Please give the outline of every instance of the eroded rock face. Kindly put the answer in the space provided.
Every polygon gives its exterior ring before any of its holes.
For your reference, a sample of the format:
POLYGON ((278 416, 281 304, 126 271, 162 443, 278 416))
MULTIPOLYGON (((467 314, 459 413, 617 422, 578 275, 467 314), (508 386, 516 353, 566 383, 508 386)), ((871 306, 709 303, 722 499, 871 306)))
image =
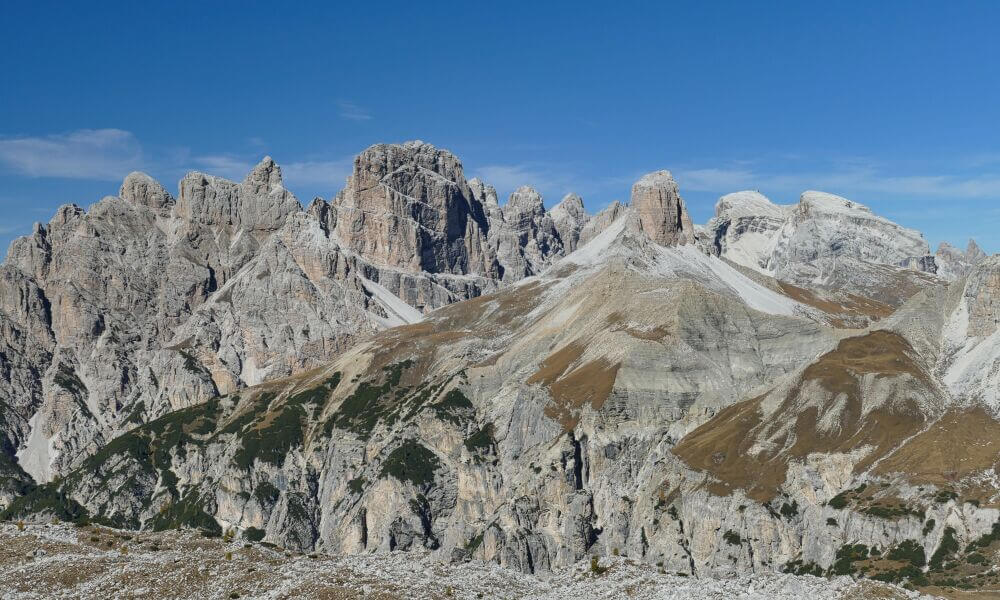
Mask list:
POLYGON ((936 275, 948 281, 953 281, 967 275, 973 267, 988 257, 974 240, 970 239, 964 252, 945 242, 940 244, 934 256, 934 260, 936 267, 936 275))
POLYGON ((658 171, 644 176, 633 185, 631 193, 631 205, 636 214, 639 229, 655 242, 665 246, 691 244, 695 243, 695 234, 693 225, 678 191, 678 187, 669 171, 658 171))
POLYGON ((459 161, 453 154, 419 141, 398 145, 380 144, 366 150, 356 158, 353 172, 344 191, 336 198, 337 221, 336 234, 346 248, 386 267, 434 273, 476 274, 495 279, 499 274, 495 257, 486 243, 488 223, 482 204, 475 202, 459 161))
POLYGON ((578 246, 584 245, 605 230, 614 222, 625 213, 627 207, 619 201, 615 200, 607 207, 599 212, 587 221, 587 222, 581 229, 578 246))
POLYGON ((767 270, 779 233, 787 218, 787 210, 772 203, 768 198, 756 191, 743 191, 725 195, 718 200, 715 207, 715 215, 706 226, 709 249, 713 254, 724 257, 738 264, 763 272, 767 270))
POLYGON ((553 223, 563 246, 564 252, 568 254, 578 248, 581 232, 591 217, 586 213, 582 198, 575 194, 567 194, 550 212, 553 223))
POLYGON ((7 376, 0 386, 0 400, 7 408, 2 428, 4 456, 16 467, 17 459, 39 482, 68 471, 116 434, 169 411, 321 364, 360 338, 384 328, 418 321, 426 311, 494 289, 499 277, 493 250, 485 242, 485 212, 463 179, 457 158, 427 145, 376 146, 362 155, 350 186, 332 204, 316 199, 306 211, 283 185, 280 167, 266 157, 239 183, 195 172, 181 179, 177 200, 148 175, 134 172, 125 178, 118 197, 105 198, 86 211, 72 204, 61 207, 50 222, 12 244, 0 286, 4 347, 0 363, 7 376), (396 214, 373 219, 356 208, 377 201, 396 214), (381 232, 387 236, 368 245, 364 235, 381 232), (381 196, 364 187, 376 177, 381 196), (403 246, 415 253, 398 262, 403 246), (346 230, 348 243, 337 236, 346 230))
POLYGON ((868 207, 835 195, 813 191, 803 192, 797 205, 778 206, 757 192, 745 191, 723 196, 717 204, 715 217, 706 225, 704 244, 712 253, 790 284, 868 298, 895 307, 925 287, 945 284, 942 279, 934 276, 937 266, 926 242, 919 232, 901 226, 873 213, 868 207))

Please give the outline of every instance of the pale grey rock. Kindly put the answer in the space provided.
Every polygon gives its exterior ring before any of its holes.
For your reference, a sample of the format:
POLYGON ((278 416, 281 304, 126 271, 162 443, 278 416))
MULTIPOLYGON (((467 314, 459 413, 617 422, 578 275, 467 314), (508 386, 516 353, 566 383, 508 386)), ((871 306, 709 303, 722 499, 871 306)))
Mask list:
POLYGON ((716 203, 714 216, 705 227, 710 252, 739 264, 762 272, 766 271, 781 229, 788 217, 788 209, 774 204, 765 196, 756 191, 743 191, 722 196, 716 203))
POLYGON ((585 210, 582 198, 575 194, 567 194, 558 204, 551 209, 550 214, 554 225, 563 246, 564 253, 570 253, 578 248, 581 231, 588 221, 590 217, 585 210))
POLYGON ((474 200, 459 160, 452 154, 419 140, 399 145, 382 144, 370 147, 357 157, 345 190, 333 201, 337 212, 336 235, 348 250, 366 257, 376 265, 409 270, 462 275, 473 274, 489 278, 498 278, 498 263, 487 244, 488 221, 482 205, 474 200))
POLYGON ((587 222, 581 229, 578 246, 583 246, 606 229, 614 222, 625 213, 628 207, 616 199, 607 207, 599 212, 587 221, 587 222))
POLYGON ((936 274, 943 279, 950 281, 962 278, 971 271, 973 267, 988 257, 981 249, 974 240, 970 239, 964 252, 945 242, 941 242, 934 256, 936 268, 936 274))

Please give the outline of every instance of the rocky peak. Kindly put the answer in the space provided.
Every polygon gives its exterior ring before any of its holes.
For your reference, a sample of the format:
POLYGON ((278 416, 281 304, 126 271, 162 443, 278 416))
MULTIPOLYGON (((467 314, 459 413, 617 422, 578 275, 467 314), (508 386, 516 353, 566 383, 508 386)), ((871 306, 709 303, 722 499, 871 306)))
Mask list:
POLYGON ((251 171, 245 178, 241 185, 252 195, 269 194, 277 189, 282 187, 282 173, 280 168, 273 160, 270 156, 265 156, 251 171))
POLYGON ((567 195, 549 212, 567 254, 573 251, 578 247, 581 230, 591 217, 586 213, 581 196, 572 193, 567 195))
POLYGON ((934 256, 938 276, 949 281, 953 281, 967 275, 976 265, 985 260, 987 256, 974 240, 970 239, 964 252, 946 242, 941 242, 934 256))
POLYGON ((615 200, 607 207, 588 219, 581 229, 578 241, 578 247, 587 243, 602 232, 627 211, 628 207, 619 200, 615 200))
POLYGON ((967 244, 967 247, 965 252, 966 258, 977 262, 987 258, 988 255, 979 247, 975 240, 970 238, 967 244))
POLYGON ((174 205, 175 201, 171 195, 161 184, 145 173, 139 172, 131 172, 124 180, 119 192, 119 197, 130 202, 157 210, 168 208, 174 205))
POLYGON ((240 229, 262 234, 278 229, 290 213, 301 211, 301 207, 296 198, 283 187, 280 168, 267 156, 238 184, 223 178, 196 172, 189 173, 179 182, 179 195, 175 208, 178 217, 193 224, 208 226, 234 232, 240 229))
POLYGON ((481 202, 476 200, 464 176, 461 162, 451 153, 420 141, 399 144, 378 144, 367 149, 357 157, 346 187, 336 200, 338 237, 347 247, 379 265, 435 273, 498 275, 496 263, 486 244, 488 221, 481 202))
POLYGON ((468 182, 474 198, 483 205, 488 211, 492 208, 499 208, 498 196, 494 186, 487 184, 478 178, 474 178, 468 181, 468 182))
POLYGON ((765 196, 757 191, 742 191, 721 196, 715 207, 715 215, 706 226, 707 248, 709 252, 718 256, 723 256, 738 264, 760 271, 765 269, 777 238, 778 233, 785 221, 786 213, 784 209, 774 204, 765 196))
POLYGON ((545 212, 542 196, 535 190, 531 187, 526 185, 520 187, 510 195, 508 201, 502 208, 505 218, 509 223, 518 219, 526 217, 530 218, 543 215, 545 212))
POLYGON ((678 190, 677 184, 669 171, 662 170, 645 175, 633 185, 631 193, 631 204, 636 214, 637 227, 655 242, 662 245, 681 245, 695 242, 694 228, 678 190))

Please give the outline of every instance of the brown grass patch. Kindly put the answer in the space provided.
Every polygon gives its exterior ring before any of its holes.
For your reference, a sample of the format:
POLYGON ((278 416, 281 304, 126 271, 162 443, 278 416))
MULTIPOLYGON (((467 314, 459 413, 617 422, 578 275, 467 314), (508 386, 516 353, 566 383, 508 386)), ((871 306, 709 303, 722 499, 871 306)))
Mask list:
POLYGON ((980 407, 948 412, 929 429, 911 439, 894 453, 878 465, 876 474, 905 473, 911 482, 946 486, 957 482, 966 477, 1000 465, 1000 424, 980 407))
POLYGON ((779 281, 778 285, 783 294, 797 301, 820 310, 831 316, 831 325, 838 327, 848 327, 858 321, 876 321, 891 315, 895 309, 890 305, 858 295, 849 293, 838 299, 832 299, 822 296, 816 292, 787 283, 779 281))
POLYGON ((566 374, 570 366, 581 358, 585 349, 582 345, 573 342, 556 351, 543 360, 538 371, 529 378, 526 383, 531 384, 539 383, 548 388, 553 401, 544 411, 547 416, 560 423, 566 431, 572 431, 579 422, 581 409, 588 404, 595 410, 600 410, 612 390, 620 365, 603 358, 585 363, 566 374))
POLYGON ((929 380, 908 355, 909 345, 898 335, 887 332, 875 332, 869 335, 842 340, 836 349, 828 353, 806 368, 798 384, 790 390, 783 402, 767 422, 763 422, 760 407, 763 397, 742 402, 727 408, 682 439, 672 451, 695 469, 709 472, 719 480, 708 487, 710 492, 726 496, 732 489, 744 488, 749 496, 760 501, 770 500, 785 481, 788 462, 815 453, 848 452, 866 445, 876 448, 855 466, 856 471, 862 470, 891 451, 899 441, 921 429, 925 418, 907 398, 896 399, 888 405, 863 415, 859 375, 871 373, 884 377, 912 375, 930 386, 929 380), (817 428, 825 407, 803 406, 808 400, 802 397, 803 383, 815 380, 835 397, 842 393, 846 398, 837 426, 823 432, 817 428), (749 451, 758 439, 770 439, 780 451, 750 455, 749 451), (787 437, 777 435, 788 422, 794 422, 794 441, 789 448, 787 437))
POLYGON ((671 333, 671 328, 666 325, 660 325, 649 330, 638 330, 624 326, 626 320, 623 314, 619 312, 614 312, 607 316, 607 323, 613 326, 612 331, 615 332, 621 331, 636 339, 641 339, 651 341, 660 341, 671 333))

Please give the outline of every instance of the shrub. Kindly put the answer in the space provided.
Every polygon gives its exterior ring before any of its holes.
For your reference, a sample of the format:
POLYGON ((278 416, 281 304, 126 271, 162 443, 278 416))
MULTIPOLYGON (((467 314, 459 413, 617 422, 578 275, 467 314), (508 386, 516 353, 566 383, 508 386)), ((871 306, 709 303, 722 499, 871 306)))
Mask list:
POLYGON ((400 481, 409 481, 416 486, 430 485, 434 479, 434 473, 440 465, 440 461, 434 453, 419 443, 412 440, 408 440, 391 452, 383 463, 381 473, 382 477, 391 476, 400 481))
POLYGON ((829 506, 835 509, 839 510, 843 509, 847 506, 848 502, 847 497, 847 492, 842 492, 832 498, 828 503, 829 506))
POLYGON ((923 567, 926 563, 926 557, 923 547, 915 541, 909 539, 903 541, 888 553, 887 558, 904 562, 908 562, 915 567, 923 567))
POLYGON ((956 531, 951 527, 946 527, 941 542, 932 557, 929 564, 931 569, 936 571, 941 569, 945 560, 951 557, 960 549, 955 535, 956 531))
POLYGON ((601 567, 599 563, 599 558, 596 556, 592 556, 590 566, 590 570, 593 575, 598 576, 602 575, 609 569, 606 567, 601 567))
POLYGON ((922 531, 922 535, 926 537, 934 528, 936 524, 935 520, 932 518, 926 521, 922 531))
POLYGON ((724 533, 723 538, 729 545, 740 546, 742 545, 742 540, 739 534, 732 530, 728 530, 724 533))
POLYGON ((827 518, 825 523, 829 526, 833 526, 834 527, 838 526, 838 523, 836 519, 832 518, 827 518))

